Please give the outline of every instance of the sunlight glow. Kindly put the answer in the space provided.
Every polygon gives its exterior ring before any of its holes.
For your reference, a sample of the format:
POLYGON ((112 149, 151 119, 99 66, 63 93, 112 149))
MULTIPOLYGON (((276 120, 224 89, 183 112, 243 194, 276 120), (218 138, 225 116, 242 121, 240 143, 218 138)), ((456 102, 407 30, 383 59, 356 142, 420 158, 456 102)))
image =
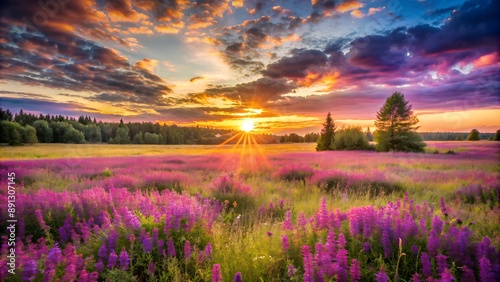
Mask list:
POLYGON ((243 131, 248 132, 252 131, 254 128, 254 122, 250 120, 245 120, 242 125, 241 128, 243 131))

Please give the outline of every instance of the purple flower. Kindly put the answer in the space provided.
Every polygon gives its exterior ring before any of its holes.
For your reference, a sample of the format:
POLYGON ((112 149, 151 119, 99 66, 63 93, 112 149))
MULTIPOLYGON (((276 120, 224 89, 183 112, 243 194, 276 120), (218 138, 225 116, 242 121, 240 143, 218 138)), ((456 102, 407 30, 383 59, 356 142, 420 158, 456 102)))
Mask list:
POLYGON ((118 257, 114 250, 112 250, 108 258, 108 261, 107 268, 110 269, 114 268, 116 265, 118 257))
POLYGON ((155 272, 155 266, 154 262, 150 262, 148 266, 148 270, 150 274, 154 274, 155 272))
POLYGON ((219 264, 215 264, 213 265, 212 274, 212 282, 222 282, 222 276, 220 266, 219 264))
POLYGON ((112 230, 108 238, 108 247, 111 251, 112 250, 116 249, 117 245, 118 234, 117 234, 116 230, 112 230))
POLYGON ((104 270, 104 264, 102 260, 99 260, 95 265, 95 267, 96 271, 100 273, 101 272, 104 270))
POLYGON ((366 242, 362 244, 362 248, 363 252, 368 253, 371 251, 371 246, 369 242, 366 242))
POLYGON ((449 212, 449 211, 444 202, 444 200, 442 196, 440 199, 440 208, 443 215, 448 216, 449 212))
POLYGON ((130 259, 127 252, 126 251, 123 247, 119 257, 120 267, 120 269, 124 270, 128 270, 129 266, 130 259))
POLYGON ((411 252, 415 255, 417 255, 419 251, 419 247, 415 245, 412 245, 411 248, 411 252))
POLYGON ((38 272, 37 265, 35 260, 28 260, 24 265, 23 280, 25 281, 29 281, 33 280, 36 276, 38 272))
POLYGON ((146 235, 142 236, 142 244, 144 253, 151 253, 153 248, 151 237, 150 238, 149 234, 144 234, 146 235))
POLYGON ((237 272, 234 277, 234 282, 242 282, 242 276, 240 272, 237 272))
POLYGON ((422 273, 425 279, 432 276, 432 266, 428 254, 424 252, 421 256, 422 269, 422 273))
POLYGON ((206 246, 204 252, 204 257, 209 260, 213 259, 212 258, 212 247, 209 241, 206 246))
POLYGON ((266 233, 268 237, 271 237, 272 236, 272 232, 268 231, 266 233))
POLYGON ((288 276, 291 277, 295 274, 295 268, 294 266, 290 264, 289 266, 288 264, 288 276))
POLYGON ((476 282, 476 280, 473 271, 465 265, 462 268, 462 280, 460 281, 467 282, 476 282))
POLYGON ((46 269, 54 269, 62 260, 63 259, 61 251, 57 244, 55 244, 50 250, 48 253, 46 261, 46 269))
POLYGON ((380 270, 377 274, 375 274, 376 281, 379 282, 386 282, 388 281, 388 277, 384 270, 380 270))
POLYGON ((289 245, 289 239, 287 235, 283 235, 281 238, 282 246, 284 251, 287 252, 290 246, 289 245))
POLYGON ((444 270, 448 268, 447 258, 448 257, 442 254, 440 254, 436 256, 436 259, 437 269, 436 269, 438 274, 441 274, 444 270))
POLYGON ((435 215, 432 221, 432 229, 436 231, 437 234, 441 234, 442 232, 443 223, 441 219, 436 215, 435 215))
POLYGON ((456 280, 454 278, 450 271, 450 269, 446 268, 441 272, 440 276, 441 276, 440 282, 452 282, 456 280))
POLYGON ((103 243, 100 248, 98 252, 98 258, 104 262, 105 262, 108 256, 108 255, 105 243, 103 243))
POLYGON ((360 263, 358 260, 354 259, 352 259, 351 262, 350 273, 351 277, 351 281, 354 282, 360 281, 361 277, 361 272, 360 263))
POLYGON ((190 241, 188 240, 186 240, 184 246, 184 255, 186 260, 189 260, 191 256, 191 248, 190 241))
POLYGON ((306 282, 314 282, 314 272, 312 255, 311 254, 309 245, 304 245, 301 249, 302 254, 304 262, 304 277, 303 281, 306 282))
POLYGON ((494 277, 491 265, 490 260, 484 256, 479 260, 479 276, 481 281, 484 282, 492 282, 494 281, 494 277))
POLYGON ((170 237, 168 242, 167 243, 167 252, 169 256, 174 257, 176 256, 176 252, 172 237, 170 237))
POLYGON ((428 252, 430 256, 436 256, 437 254, 437 250, 439 249, 440 245, 439 237, 436 231, 437 230, 432 229, 428 238, 428 247, 427 245, 428 252))
POLYGON ((384 255, 386 259, 387 258, 391 256, 392 252, 391 243, 390 241, 388 232, 384 230, 382 234, 382 239, 381 239, 384 251, 384 255))

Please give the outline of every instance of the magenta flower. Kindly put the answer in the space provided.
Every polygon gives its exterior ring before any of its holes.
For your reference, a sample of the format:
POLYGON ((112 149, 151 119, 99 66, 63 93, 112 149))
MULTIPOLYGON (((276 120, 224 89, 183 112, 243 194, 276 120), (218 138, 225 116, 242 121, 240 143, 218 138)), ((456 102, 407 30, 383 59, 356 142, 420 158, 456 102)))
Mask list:
POLYGON ((420 275, 418 273, 414 273, 411 279, 412 282, 421 282, 422 280, 420 279, 420 275))
POLYGON ((361 277, 361 269, 359 260, 353 259, 351 261, 350 273, 351 277, 351 281, 354 282, 360 281, 361 277))
POLYGON ((153 275, 155 272, 155 266, 154 262, 150 262, 148 266, 148 269, 149 273, 153 275))
POLYGON ((220 266, 219 264, 215 264, 213 265, 212 274, 212 282, 222 282, 222 275, 221 271, 220 266))
POLYGON ((484 282, 493 282, 495 281, 492 269, 490 260, 487 258, 483 256, 479 261, 479 276, 481 281, 484 282))
POLYGON ((286 213, 285 217, 285 221, 283 223, 283 229, 286 230, 292 230, 293 228, 291 217, 291 215, 292 215, 290 210, 287 210, 286 213))
POLYGON ((204 252, 204 256, 207 260, 211 260, 212 258, 212 246, 209 241, 206 246, 204 252))
POLYGON ((304 245, 301 249, 302 255, 304 262, 304 277, 303 281, 306 282, 314 282, 314 272, 312 254, 311 256, 310 248, 308 245, 304 245))
POLYGON ((188 240, 186 240, 184 246, 184 256, 186 260, 189 260, 191 256, 191 248, 190 241, 188 240))
POLYGON ((148 235, 150 234, 146 234, 142 236, 142 245, 144 253, 151 253, 153 248, 153 243, 152 245, 151 237, 148 235))
POLYGON ((291 277, 295 274, 295 268, 294 266, 290 264, 289 266, 288 264, 288 276, 291 277))
POLYGON ((441 272, 440 276, 441 276, 440 282, 451 282, 456 281, 451 273, 450 269, 446 268, 441 272))
POLYGON ((287 252, 290 246, 289 245, 289 239, 287 235, 284 235, 281 237, 282 247, 285 252, 287 252))

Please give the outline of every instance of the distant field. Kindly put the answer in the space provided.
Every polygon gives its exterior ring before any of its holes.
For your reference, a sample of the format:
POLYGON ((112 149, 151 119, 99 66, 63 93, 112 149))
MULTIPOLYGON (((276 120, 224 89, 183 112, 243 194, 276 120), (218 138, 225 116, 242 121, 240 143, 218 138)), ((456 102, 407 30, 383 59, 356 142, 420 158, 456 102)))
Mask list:
MULTIPOLYGON (((241 152, 242 144, 236 148, 232 145, 217 146, 213 145, 132 145, 96 144, 37 144, 16 147, 8 146, 0 146, 0 160, 17 159, 69 158, 88 157, 121 156, 156 155, 195 155, 215 153, 236 152, 241 152)), ((437 149, 440 153, 444 153, 449 150, 453 150, 458 153, 476 148, 477 145, 492 146, 498 146, 498 143, 494 143, 489 141, 428 141, 426 151, 433 152, 437 149)), ((300 152, 310 152, 315 151, 316 143, 289 143, 285 144, 265 144, 252 147, 255 150, 260 150, 265 153, 300 152)))
MULTIPOLYGON (((0 159, 27 159, 60 158, 90 157, 113 156, 159 155, 166 154, 197 155, 201 154, 230 152, 235 149, 233 145, 215 146, 217 145, 138 145, 92 144, 37 144, 17 147, 7 146, 0 146, 0 159)), ((259 147, 267 153, 272 153, 292 151, 314 151, 316 143, 294 143, 292 144, 273 144, 259 145, 259 147)), ((240 145, 238 151, 243 147, 240 145)))

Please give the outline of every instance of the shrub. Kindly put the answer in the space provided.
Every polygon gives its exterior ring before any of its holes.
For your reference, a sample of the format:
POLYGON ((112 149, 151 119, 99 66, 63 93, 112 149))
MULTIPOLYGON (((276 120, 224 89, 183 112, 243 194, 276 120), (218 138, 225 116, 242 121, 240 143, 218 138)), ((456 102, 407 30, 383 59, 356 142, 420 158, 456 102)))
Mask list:
POLYGON ((377 172, 363 173, 349 173, 338 170, 328 170, 324 171, 319 171, 315 172, 311 180, 311 182, 316 184, 320 189, 326 192, 331 192, 336 190, 343 191, 350 193, 366 193, 373 197, 383 194, 387 194, 397 192, 402 192, 404 189, 398 183, 390 183, 383 174, 377 172))
POLYGON ((359 126, 348 126, 344 127, 337 132, 334 142, 334 150, 374 150, 374 146, 371 146, 366 135, 359 126))
POLYGON ((173 190, 181 193, 182 189, 181 184, 188 180, 188 176, 184 173, 175 171, 176 172, 154 172, 146 175, 143 181, 143 188, 155 188, 161 191, 167 189, 172 191, 173 190))
POLYGON ((464 186, 456 190, 455 194, 463 201, 468 204, 485 203, 496 203, 500 202, 500 185, 486 187, 479 184, 476 185, 472 184, 470 185, 464 186))
POLYGON ((305 186, 306 180, 306 179, 310 179, 314 173, 313 169, 312 168, 308 166, 294 165, 288 165, 280 168, 280 169, 277 173, 278 178, 283 179, 281 180, 291 181, 295 180, 298 181, 302 181, 305 186))

